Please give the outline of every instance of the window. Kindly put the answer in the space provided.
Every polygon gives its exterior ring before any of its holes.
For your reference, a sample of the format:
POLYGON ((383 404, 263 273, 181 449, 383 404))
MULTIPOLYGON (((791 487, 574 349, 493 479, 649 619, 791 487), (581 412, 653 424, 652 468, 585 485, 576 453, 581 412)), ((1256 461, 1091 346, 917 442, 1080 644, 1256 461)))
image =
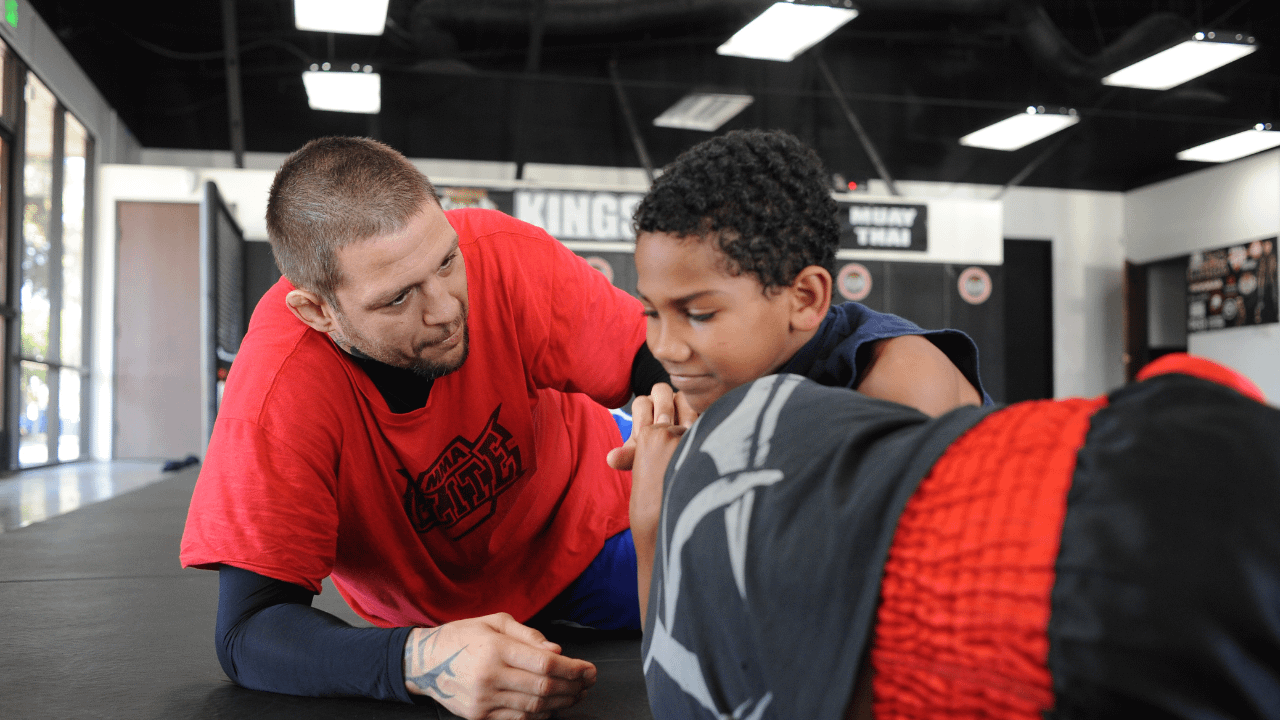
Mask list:
MULTIPOLYGON (((0 175, 12 162, 21 168, 19 188, 3 188, 0 198, 21 195, 12 272, 17 292, 6 292, 10 308, 16 306, 17 333, 5 333, 8 342, 17 341, 17 358, 6 354, 6 377, 16 379, 16 387, 9 387, 11 413, 16 414, 16 423, 6 423, 6 428, 16 428, 16 442, 10 439, 10 468, 35 466, 82 459, 89 443, 81 420, 87 416, 87 334, 88 262, 87 203, 92 142, 84 126, 62 106, 47 86, 20 67, 2 74, 7 83, 20 84, 22 103, 15 115, 20 156, 11 158, 7 141, 0 149, 0 175)), ((0 117, 11 117, 9 101, 0 110, 0 117)), ((5 65, 18 62, 8 54, 5 65)), ((14 98, 14 93, 0 92, 0 96, 14 98)))

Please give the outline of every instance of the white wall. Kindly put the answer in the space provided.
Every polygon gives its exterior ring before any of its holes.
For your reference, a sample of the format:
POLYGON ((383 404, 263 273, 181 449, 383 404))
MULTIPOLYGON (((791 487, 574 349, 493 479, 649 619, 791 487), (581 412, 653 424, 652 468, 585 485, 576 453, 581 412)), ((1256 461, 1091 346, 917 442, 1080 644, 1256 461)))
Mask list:
MULTIPOLYGON (((1280 236, 1280 151, 1272 151, 1215 166, 1128 193, 1126 200, 1125 246, 1128 255, 1134 262, 1144 262, 1222 247, 1261 238, 1280 236)), ((1280 403, 1280 324, 1192 333, 1188 337, 1188 351, 1213 359, 1254 379, 1273 404, 1280 403)))
MULTIPOLYGON (((1006 238, 1051 240, 1053 249, 1054 387, 1056 397, 1097 395, 1123 384, 1123 304, 1121 295, 1124 254, 1122 240, 1125 213, 1124 195, 1117 193, 1028 188, 1012 188, 1002 198, 1002 236, 1006 238)), ((990 200, 1001 190, 997 186, 899 181, 897 185, 902 193, 909 197, 990 200)))

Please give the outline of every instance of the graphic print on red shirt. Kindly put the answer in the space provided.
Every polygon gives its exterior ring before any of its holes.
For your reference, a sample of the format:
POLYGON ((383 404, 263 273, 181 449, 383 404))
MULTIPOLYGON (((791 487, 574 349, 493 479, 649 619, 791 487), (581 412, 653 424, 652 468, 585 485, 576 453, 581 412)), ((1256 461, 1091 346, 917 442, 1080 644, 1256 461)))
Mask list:
POLYGON ((409 480, 403 497, 405 511, 418 533, 422 534, 441 526, 453 541, 462 538, 496 513, 498 495, 508 488, 523 472, 520 448, 512 443, 513 437, 498 421, 501 404, 493 412, 478 437, 471 442, 461 435, 454 438, 430 467, 415 477, 402 467, 399 471, 409 480))

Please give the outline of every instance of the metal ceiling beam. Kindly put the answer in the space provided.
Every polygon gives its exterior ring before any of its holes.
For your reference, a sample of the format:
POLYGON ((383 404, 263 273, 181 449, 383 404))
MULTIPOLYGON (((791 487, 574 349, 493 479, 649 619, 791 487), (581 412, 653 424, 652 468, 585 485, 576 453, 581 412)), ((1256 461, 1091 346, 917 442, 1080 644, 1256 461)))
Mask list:
POLYGON ((895 183, 886 166, 857 116, 850 107, 824 58, 819 54, 815 54, 817 65, 847 120, 857 136, 864 150, 892 195, 900 195, 895 183))
POLYGON ((1011 189, 1020 185, 1034 172, 1065 145, 1072 135, 1069 129, 1062 132, 1038 155, 992 196, 991 200, 1000 200, 1011 189))
POLYGON ((244 118, 240 77, 240 67, 236 19, 235 0, 221 0, 223 32, 225 55, 224 59, 227 85, 230 140, 236 168, 244 168, 245 141, 244 118))
POLYGON ((544 34, 548 0, 531 0, 532 4, 529 20, 529 37, 524 72, 515 92, 515 118, 511 125, 512 141, 512 159, 515 163, 517 180, 523 178, 528 146, 527 129, 532 124, 527 121, 533 104, 534 92, 527 79, 537 75, 540 66, 542 43, 544 34))
POLYGON ((527 51, 525 73, 536 73, 540 66, 542 44, 545 31, 548 0, 532 0, 533 6, 530 27, 530 34, 529 45, 527 51))
POLYGON ((647 150, 646 145, 641 135, 620 77, 617 67, 617 57, 615 54, 609 61, 609 70, 614 90, 630 134, 634 148, 645 171, 648 180, 651 185, 655 177, 654 167, 647 150))

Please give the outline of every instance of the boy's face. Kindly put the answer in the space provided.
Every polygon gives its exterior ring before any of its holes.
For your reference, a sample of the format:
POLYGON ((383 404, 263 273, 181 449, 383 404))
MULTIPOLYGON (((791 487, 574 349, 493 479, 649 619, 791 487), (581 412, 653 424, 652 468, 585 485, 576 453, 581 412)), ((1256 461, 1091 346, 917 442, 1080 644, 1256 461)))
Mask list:
POLYGON ((725 258, 712 241, 696 237, 679 238, 663 233, 641 233, 637 239, 635 258, 638 275, 637 287, 647 315, 647 345, 671 376, 673 386, 685 395, 694 409, 701 413, 727 391, 778 370, 803 344, 805 339, 792 332, 791 319, 794 304, 789 287, 765 293, 759 280, 753 274, 730 275, 724 270, 725 258))

